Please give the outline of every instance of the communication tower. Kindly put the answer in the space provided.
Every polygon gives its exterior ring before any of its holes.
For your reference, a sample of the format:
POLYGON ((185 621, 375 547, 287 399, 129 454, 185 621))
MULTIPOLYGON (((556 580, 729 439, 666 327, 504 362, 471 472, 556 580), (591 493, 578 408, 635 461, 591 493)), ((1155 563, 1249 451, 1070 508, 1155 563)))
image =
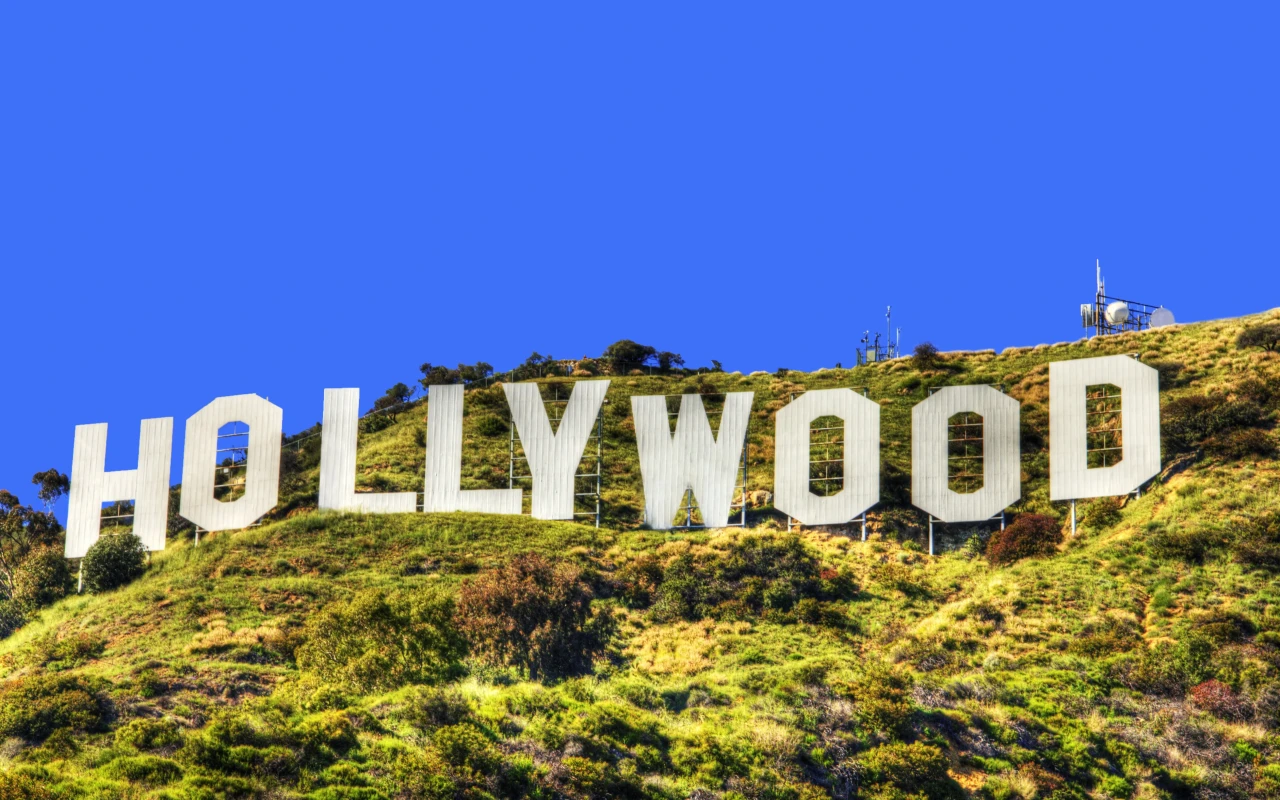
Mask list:
POLYGON ((1163 307, 1107 296, 1099 259, 1096 263, 1096 288, 1094 302, 1080 305, 1082 327, 1094 329, 1094 336, 1112 335, 1129 331, 1140 331, 1174 324, 1173 312, 1163 307))
POLYGON ((857 349, 857 362, 859 366, 895 358, 901 354, 900 347, 900 340, 901 328, 897 329, 895 338, 891 320, 891 306, 886 306, 886 329, 884 342, 881 341, 881 334, 877 332, 873 336, 870 331, 864 331, 864 335, 861 340, 862 347, 857 349))

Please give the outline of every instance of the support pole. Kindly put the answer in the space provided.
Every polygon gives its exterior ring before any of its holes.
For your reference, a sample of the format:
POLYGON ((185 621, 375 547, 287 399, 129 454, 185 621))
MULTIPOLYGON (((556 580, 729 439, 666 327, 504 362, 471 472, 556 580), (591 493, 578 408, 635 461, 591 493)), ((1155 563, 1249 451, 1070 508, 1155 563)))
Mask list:
POLYGON ((1005 511, 1002 509, 1000 519, 1001 519, 1000 526, 1001 531, 1005 530, 1006 524, 1006 520, 1005 511))
POLYGON ((83 591, 83 558, 79 560, 78 571, 77 590, 77 594, 81 594, 83 591))
POLYGON ((928 551, 930 556, 934 556, 934 518, 929 514, 928 543, 928 551))
POLYGON ((1076 537, 1076 530, 1077 526, 1076 517, 1076 500, 1071 500, 1071 533, 1072 537, 1076 537))
POLYGON ((867 524, 866 513, 864 512, 861 518, 861 541, 866 543, 867 537, 867 524))

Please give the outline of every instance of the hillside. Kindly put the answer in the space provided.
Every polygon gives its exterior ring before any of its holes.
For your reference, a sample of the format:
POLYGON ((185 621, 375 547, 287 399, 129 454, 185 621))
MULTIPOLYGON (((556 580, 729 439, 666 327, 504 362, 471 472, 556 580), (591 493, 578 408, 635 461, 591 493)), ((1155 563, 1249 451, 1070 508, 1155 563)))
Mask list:
MULTIPOLYGON (((1274 425, 1280 402, 1280 354, 1235 345, 1245 327, 1280 318, 1272 313, 1059 345, 945 355, 925 370, 910 359, 814 373, 616 377, 605 410, 603 527, 469 514, 344 515, 315 512, 318 437, 287 445, 279 509, 259 527, 193 542, 181 525, 141 578, 114 592, 67 597, 40 611, 0 646, 0 797, 602 797, 723 798, 920 797, 1280 797, 1280 501, 1274 425), (1011 516, 1043 514, 1066 526, 1066 506, 1048 502, 1048 362, 1130 352, 1161 370, 1166 473, 1136 500, 1083 507, 1080 533, 1046 554, 997 566, 984 553, 991 526, 939 527, 937 558, 923 554, 925 518, 909 506, 910 410, 933 386, 997 382, 1022 403, 1023 496, 1011 516), (864 387, 882 407, 883 502, 872 511, 868 542, 839 530, 787 531, 764 497, 751 508, 749 529, 654 532, 639 528, 642 502, 629 395, 754 391, 748 490, 771 488, 773 415, 799 390, 836 386, 864 387), (564 630, 534 671, 497 663, 494 628, 480 628, 501 574, 528 552, 554 567, 564 630), (451 660, 444 602, 457 598, 456 623, 469 632, 470 653, 451 660), (567 656, 599 640, 586 665, 567 656)), ((360 442, 358 487, 380 491, 420 489, 425 408, 419 404, 368 427, 360 442)), ((510 442, 500 387, 468 391, 463 487, 507 487, 510 442)))

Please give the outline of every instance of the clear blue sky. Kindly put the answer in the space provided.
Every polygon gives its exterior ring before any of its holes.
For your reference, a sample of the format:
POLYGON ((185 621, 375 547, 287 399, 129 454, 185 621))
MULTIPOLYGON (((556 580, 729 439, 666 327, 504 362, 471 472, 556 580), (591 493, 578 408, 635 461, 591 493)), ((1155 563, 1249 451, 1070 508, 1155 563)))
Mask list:
POLYGON ((395 380, 412 381, 419 363, 485 360, 502 367, 537 351, 563 357, 593 354, 623 336, 682 353, 693 366, 718 358, 729 369, 813 368, 851 362, 862 330, 882 327, 890 303, 907 345, 927 339, 945 349, 1032 344, 1080 337, 1077 306, 1091 298, 1094 258, 1101 258, 1113 294, 1170 306, 1183 321, 1243 314, 1279 305, 1277 4, 913 4, 740 3, 428 4, 8 4, 1 11, 0 252, 7 361, 1 393, 0 484, 32 502, 31 473, 52 466, 69 471, 75 423, 110 422, 108 468, 133 467, 139 419, 173 415, 179 441, 185 418, 216 396, 256 391, 284 407, 287 432, 317 421, 324 387, 361 386, 366 404, 395 380))

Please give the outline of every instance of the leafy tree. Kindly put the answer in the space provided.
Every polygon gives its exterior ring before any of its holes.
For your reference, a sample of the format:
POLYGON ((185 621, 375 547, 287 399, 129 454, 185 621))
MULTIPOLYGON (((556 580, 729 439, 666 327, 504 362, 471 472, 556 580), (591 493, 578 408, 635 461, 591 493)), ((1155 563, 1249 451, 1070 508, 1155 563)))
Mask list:
POLYGON ((94 593, 104 592, 126 584, 145 573, 146 548, 139 538, 131 532, 101 536, 87 551, 82 563, 84 585, 94 593))
POLYGON ((607 610, 591 614, 592 589, 582 578, 581 571, 571 564, 550 562, 535 554, 523 554, 504 565, 462 585, 458 606, 459 624, 478 656, 492 664, 511 666, 526 672, 534 680, 559 678, 588 670, 595 654, 602 652, 613 631, 613 619, 607 610))
POLYGON ((401 381, 386 390, 385 394, 376 400, 370 413, 388 410, 407 403, 413 397, 413 389, 401 381))
POLYGON ((631 340, 623 339, 608 346, 603 353, 603 357, 612 363, 615 374, 625 374, 631 370, 640 368, 658 353, 653 347, 639 344, 631 340))
POLYGON ((683 367, 685 362, 681 355, 667 351, 664 351, 654 354, 660 369, 665 372, 671 370, 673 366, 678 367, 683 367))
POLYGON ((466 383, 471 383, 483 380, 493 374, 494 370, 493 366, 485 362, 481 361, 473 365, 458 364, 457 370, 462 381, 466 383))
POLYGON ((434 683, 454 676, 466 651, 466 643, 454 624, 454 605, 451 598, 425 590, 386 594, 369 588, 358 593, 347 602, 333 605, 312 616, 306 627, 306 641, 296 652, 299 668, 326 681, 364 692, 391 690, 410 683, 434 683))
POLYGON ((459 383, 462 379, 458 370, 425 362, 419 368, 424 377, 418 381, 425 388, 434 385, 446 385, 459 383))
POLYGON ((919 369, 933 369, 938 365, 939 359, 939 350, 930 342, 927 341, 917 344, 913 351, 912 361, 914 366, 919 369))
POLYGON ((16 572, 25 558, 37 547, 61 545, 62 528, 52 513, 37 511, 29 506, 22 505, 18 497, 5 490, 0 490, 0 597, 12 597, 16 572))
POLYGON ((1280 323, 1273 322, 1250 326, 1240 333, 1237 339, 1237 347, 1242 350, 1251 347, 1260 347, 1268 352, 1275 351, 1280 345, 1280 323))
POLYGON ((711 363, 712 364, 711 371, 714 372, 724 372, 723 367, 721 362, 712 358, 711 363))
POLYGON ((40 487, 37 493, 45 507, 46 512, 51 511, 53 506, 59 498, 67 494, 70 487, 70 480, 68 476, 52 468, 42 472, 38 472, 33 475, 32 482, 40 487))

